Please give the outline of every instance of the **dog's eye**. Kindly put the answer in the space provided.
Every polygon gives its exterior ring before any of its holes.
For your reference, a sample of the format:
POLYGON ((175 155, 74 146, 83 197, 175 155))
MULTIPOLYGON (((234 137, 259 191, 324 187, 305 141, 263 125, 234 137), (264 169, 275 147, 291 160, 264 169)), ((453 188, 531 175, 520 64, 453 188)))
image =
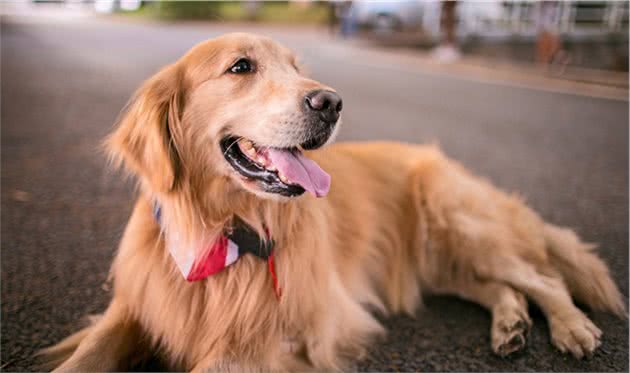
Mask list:
POLYGON ((235 63, 235 64, 231 66, 229 70, 231 73, 238 74, 248 73, 253 71, 253 68, 251 63, 248 59, 242 58, 235 63))

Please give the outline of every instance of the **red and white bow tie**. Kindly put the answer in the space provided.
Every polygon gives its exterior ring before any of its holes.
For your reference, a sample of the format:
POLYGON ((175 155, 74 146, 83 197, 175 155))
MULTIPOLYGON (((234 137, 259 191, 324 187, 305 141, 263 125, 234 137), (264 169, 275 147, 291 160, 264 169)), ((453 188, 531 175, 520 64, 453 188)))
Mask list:
MULTIPOLYGON (((263 239, 246 223, 235 215, 233 227, 229 232, 222 235, 208 247, 198 252, 203 253, 201 257, 194 257, 194 250, 185 250, 176 242, 171 242, 168 248, 184 277, 188 281, 199 281, 221 271, 235 262, 242 256, 248 253, 268 262, 268 268, 272 278, 275 295, 280 299, 281 293, 275 270, 274 255, 274 241, 269 237, 263 239)), ((153 213, 156 220, 161 226, 161 206, 155 201, 153 207, 153 213)))

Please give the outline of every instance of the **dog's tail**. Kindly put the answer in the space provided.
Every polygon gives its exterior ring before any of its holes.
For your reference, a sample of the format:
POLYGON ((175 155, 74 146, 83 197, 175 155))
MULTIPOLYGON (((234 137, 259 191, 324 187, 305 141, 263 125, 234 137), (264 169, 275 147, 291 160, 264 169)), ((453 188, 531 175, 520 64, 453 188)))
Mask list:
POLYGON ((66 338, 54 345, 40 350, 35 354, 38 361, 37 370, 42 371, 50 371, 64 363, 74 352, 83 340, 91 331, 96 323, 103 315, 93 315, 86 318, 88 319, 89 325, 66 338))
POLYGON ((549 251, 551 263, 562 275, 572 295, 579 301, 595 309, 611 312, 623 318, 627 317, 625 303, 617 287, 613 281, 605 264, 593 251, 596 245, 582 242, 571 229, 558 227, 547 223, 544 228, 545 237, 549 251))

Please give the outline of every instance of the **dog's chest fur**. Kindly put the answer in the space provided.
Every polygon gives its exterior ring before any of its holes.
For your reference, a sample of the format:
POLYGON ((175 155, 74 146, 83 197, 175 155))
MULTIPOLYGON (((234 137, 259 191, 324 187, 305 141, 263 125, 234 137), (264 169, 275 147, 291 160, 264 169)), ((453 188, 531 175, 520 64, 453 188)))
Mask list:
POLYGON ((204 360, 210 362, 213 356, 219 359, 233 354, 255 361, 265 360, 269 365, 279 364, 299 367, 305 356, 296 356, 295 341, 301 353, 308 350, 308 360, 334 361, 338 359, 338 347, 354 340, 358 348, 368 336, 381 328, 374 319, 360 306, 359 301, 377 301, 372 289, 364 289, 365 296, 356 299, 358 284, 351 290, 345 287, 335 268, 335 259, 324 257, 330 252, 316 248, 332 243, 314 233, 300 241, 310 243, 291 248, 277 247, 277 271, 282 292, 280 300, 275 295, 266 262, 251 256, 244 256, 234 265, 202 281, 191 283, 184 280, 165 249, 146 207, 139 203, 127 229, 136 233, 126 235, 113 268, 116 292, 125 293, 123 298, 132 302, 128 305, 134 318, 140 320, 144 330, 151 330, 151 340, 165 350, 171 359, 187 369, 204 360))
MULTIPOLYGON (((304 362, 317 366, 343 366, 346 358, 355 358, 367 345, 371 336, 383 329, 367 310, 414 312, 420 293, 419 285, 415 276, 417 265, 411 249, 417 236, 415 206, 405 203, 409 199, 402 176, 396 186, 397 194, 380 195, 374 191, 385 189, 381 185, 392 181, 372 177, 354 191, 351 200, 347 194, 333 191, 325 201, 313 201, 318 207, 303 205, 300 224, 285 238, 281 229, 275 226, 276 254, 276 269, 283 296, 277 300, 266 262, 249 255, 243 257, 234 265, 202 281, 190 283, 183 279, 169 255, 148 201, 141 198, 133 212, 112 271, 115 281, 115 291, 128 301, 131 314, 151 333, 150 339, 184 369, 190 369, 201 362, 211 365, 228 356, 239 356, 240 361, 264 362, 267 366, 300 368, 304 362), (381 225, 383 221, 401 223, 381 225), (370 204, 359 203, 370 199, 370 204)), ((336 183, 352 185, 353 181, 339 175, 336 183)), ((336 163, 344 167, 344 158, 339 158, 336 163)))

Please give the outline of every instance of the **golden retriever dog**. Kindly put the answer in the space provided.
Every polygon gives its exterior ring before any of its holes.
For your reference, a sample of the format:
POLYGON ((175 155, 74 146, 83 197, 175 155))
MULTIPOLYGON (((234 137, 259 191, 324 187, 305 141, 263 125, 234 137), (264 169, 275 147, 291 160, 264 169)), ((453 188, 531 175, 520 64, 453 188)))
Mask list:
POLYGON ((290 50, 267 38, 246 34, 229 34, 202 43, 146 81, 131 100, 105 145, 114 160, 138 179, 138 197, 111 270, 114 297, 106 311, 83 330, 43 352, 59 371, 102 371, 127 369, 153 350, 173 370, 261 371, 340 370, 351 368, 383 329, 374 315, 403 312, 414 315, 425 293, 453 294, 485 306, 492 314, 490 341, 494 353, 504 356, 524 348, 530 323, 527 300, 537 303, 548 319, 552 345, 579 358, 591 355, 600 344, 601 332, 573 302, 573 298, 593 308, 625 316, 625 304, 601 259, 572 230, 546 223, 517 196, 506 194, 443 155, 437 147, 390 143, 342 143, 329 146, 339 126, 342 99, 333 88, 305 77, 290 50), (236 231, 249 233, 233 251, 236 231))

